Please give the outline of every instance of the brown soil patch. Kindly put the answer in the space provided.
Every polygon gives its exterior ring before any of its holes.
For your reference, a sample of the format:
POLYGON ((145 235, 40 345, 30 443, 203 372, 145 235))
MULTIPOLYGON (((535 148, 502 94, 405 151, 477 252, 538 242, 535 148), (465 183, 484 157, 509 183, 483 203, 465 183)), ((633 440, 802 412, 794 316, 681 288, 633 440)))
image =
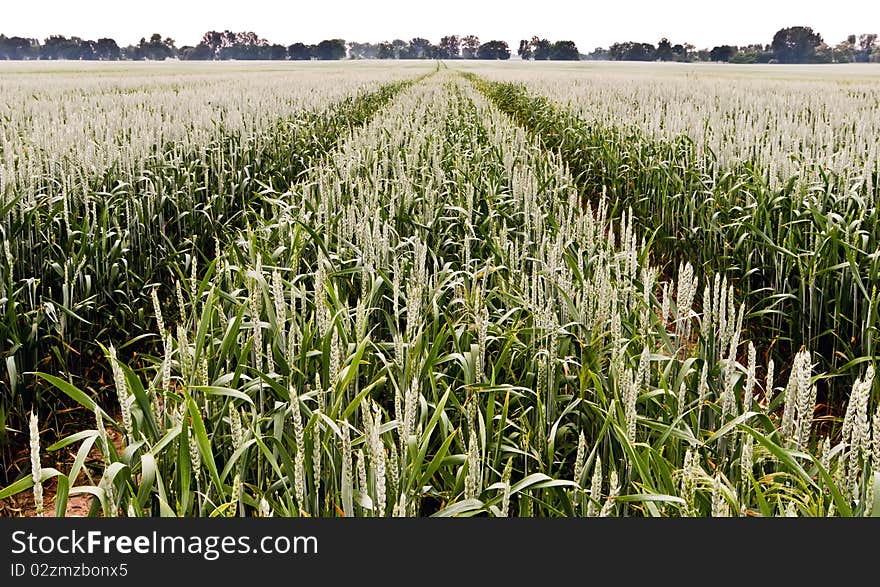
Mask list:
MULTIPOLYGON (((29 490, 0 501, 0 517, 36 517, 36 510, 32 491, 29 490)), ((75 443, 56 452, 42 455, 42 466, 55 468, 62 472, 69 471, 74 461, 80 444, 75 443)), ((71 480, 71 487, 84 484, 91 484, 89 474, 97 485, 103 467, 101 453, 95 445, 90 453, 81 472, 76 480, 71 480)), ((64 517, 87 517, 94 497, 88 494, 70 495, 64 517)), ((53 517, 55 513, 55 499, 57 482, 54 478, 43 485, 44 493, 44 517, 53 517)), ((124 448, 122 434, 112 428, 107 428, 107 437, 120 453, 124 448)), ((28 461, 30 457, 27 452, 21 451, 16 457, 16 462, 28 461)))

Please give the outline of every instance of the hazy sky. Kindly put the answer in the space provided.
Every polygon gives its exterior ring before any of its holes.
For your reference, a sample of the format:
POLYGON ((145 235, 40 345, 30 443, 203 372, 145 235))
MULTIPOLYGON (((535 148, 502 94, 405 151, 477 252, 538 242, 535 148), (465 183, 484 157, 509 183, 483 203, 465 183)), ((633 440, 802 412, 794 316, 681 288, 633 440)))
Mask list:
POLYGON ((573 39, 583 52, 624 40, 656 43, 664 35, 674 42, 689 42, 701 48, 719 44, 769 43, 775 31, 785 26, 806 25, 819 32, 829 44, 835 44, 851 33, 880 32, 880 0, 782 0, 739 0, 710 2, 703 0, 605 0, 598 2, 587 0, 514 0, 483 2, 476 0, 438 0, 427 2, 415 0, 336 0, 299 2, 271 0, 151 0, 147 3, 118 0, 5 0, 0 7, 0 33, 43 39, 50 34, 74 35, 92 39, 110 35, 123 46, 156 32, 177 40, 177 45, 196 44, 206 30, 251 30, 270 41, 287 45, 295 41, 313 43, 328 38, 375 42, 380 40, 421 36, 436 43, 443 34, 475 34, 483 40, 502 39, 515 47, 519 39, 538 35, 552 40, 573 39))

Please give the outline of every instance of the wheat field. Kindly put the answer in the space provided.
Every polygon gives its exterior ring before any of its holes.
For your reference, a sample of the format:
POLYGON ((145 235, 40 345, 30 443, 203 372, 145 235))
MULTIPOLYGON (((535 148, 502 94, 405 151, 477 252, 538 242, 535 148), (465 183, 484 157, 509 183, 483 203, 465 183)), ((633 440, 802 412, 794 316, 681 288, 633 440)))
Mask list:
POLYGON ((0 65, 0 423, 3 435, 3 515, 65 515, 76 498, 91 516, 518 516, 880 516, 880 401, 874 380, 880 270, 880 67, 491 63, 404 63, 0 65))

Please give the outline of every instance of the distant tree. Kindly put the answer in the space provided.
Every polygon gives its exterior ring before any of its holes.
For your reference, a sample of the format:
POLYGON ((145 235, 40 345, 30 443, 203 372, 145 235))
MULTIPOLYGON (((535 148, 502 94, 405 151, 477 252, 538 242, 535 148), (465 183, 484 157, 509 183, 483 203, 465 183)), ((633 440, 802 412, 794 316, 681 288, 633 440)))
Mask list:
POLYGON ((395 49, 393 43, 387 41, 379 42, 378 49, 378 59, 395 59, 395 49))
POLYGON ((449 35, 441 38, 438 48, 438 58, 443 59, 456 59, 460 57, 460 38, 456 35, 449 35))
POLYGON ((630 56, 631 60, 642 61, 650 61, 655 60, 656 49, 651 43, 636 43, 633 48, 633 51, 630 56))
POLYGON ((368 43, 350 42, 348 45, 348 54, 351 59, 376 59, 378 54, 378 46, 374 44, 368 43))
POLYGON ((707 62, 711 61, 710 54, 710 50, 706 48, 701 49, 692 51, 689 52, 689 60, 697 62, 707 62))
POLYGON ((729 45, 714 46, 710 52, 710 60, 716 62, 728 62, 736 55, 738 51, 737 47, 729 45))
POLYGON ((480 42, 478 37, 474 35, 468 35, 461 38, 460 44, 461 44, 462 57, 466 59, 473 59, 477 58, 480 46, 480 42))
POLYGON ((85 60, 98 60, 97 49, 97 43, 92 40, 80 40, 80 59, 85 60))
POLYGON ((174 40, 170 38, 163 39, 160 34, 154 33, 149 40, 142 38, 133 51, 129 51, 130 58, 138 60, 163 60, 177 56, 177 51, 174 40))
POLYGON ((640 61, 653 61, 655 58, 656 49, 651 43, 626 42, 621 43, 614 43, 609 49, 609 56, 611 60, 640 61))
POLYGON ((262 38, 250 31, 245 33, 241 33, 237 40, 240 47, 244 49, 242 58, 249 59, 256 59, 267 60, 271 58, 272 52, 272 46, 267 40, 262 38))
POLYGON ((224 34, 223 42, 217 52, 217 57, 222 60, 234 59, 237 60, 251 60, 268 59, 270 55, 270 46, 268 41, 260 37, 256 33, 249 31, 245 31, 230 34, 224 34))
POLYGON ((207 32, 203 34, 200 44, 210 47, 215 53, 222 45, 223 33, 216 31, 212 30, 207 32))
POLYGON ((540 38, 536 36, 533 36, 530 42, 533 58, 536 60, 546 60, 550 59, 551 47, 551 43, 546 39, 540 38))
POLYGON ((661 61, 671 61, 673 57, 672 45, 668 39, 664 37, 660 41, 657 46, 655 54, 655 58, 661 61))
POLYGON ((577 48, 576 44, 572 41, 557 41, 551 46, 550 55, 550 59, 557 60, 576 61, 580 59, 580 53, 577 48))
POLYGON ((129 45, 121 47, 121 60, 140 60, 139 50, 136 45, 129 45))
POLYGON ((119 60, 121 56, 121 50, 116 41, 111 38, 101 38, 94 44, 94 54, 97 59, 105 61, 119 60))
POLYGON ((870 62, 872 53, 877 45, 878 34, 860 34, 858 40, 858 50, 856 54, 856 61, 861 62, 870 62))
POLYGON ((268 41, 260 37, 255 32, 249 31, 235 33, 235 44, 246 46, 264 46, 269 44, 268 41))
POLYGON ((60 55, 62 47, 62 38, 65 45, 67 42, 67 38, 59 35, 49 35, 43 42, 38 51, 38 58, 41 60, 52 60, 61 59, 60 55))
POLYGON ((510 58, 510 52, 506 41, 492 40, 480 45, 478 52, 478 59, 497 60, 505 60, 510 58))
POLYGON ((266 49, 267 55, 268 60, 287 60, 287 49, 285 46, 278 44, 272 44, 266 49))
POLYGON ((731 58, 730 63, 737 64, 746 64, 767 63, 772 60, 772 54, 759 53, 752 51, 745 51, 741 50, 731 58))
POLYGON ((215 53, 211 47, 203 43, 200 43, 194 47, 186 47, 179 50, 180 59, 185 60, 213 60, 215 57, 215 53))
POLYGON ((524 39, 520 40, 519 47, 517 53, 521 59, 525 60, 533 58, 533 54, 529 40, 524 39))
POLYGON ((408 57, 414 59, 422 59, 430 57, 432 45, 429 40, 419 37, 415 37, 409 43, 409 48, 408 57))
POLYGON ((678 62, 687 62, 689 59, 691 50, 688 48, 694 46, 687 44, 679 44, 672 45, 672 60, 678 62))
POLYGON ((737 54, 731 58, 731 63, 743 64, 764 63, 770 62, 773 58, 773 54, 770 45, 756 44, 741 45, 737 54))
POLYGON ((309 60, 313 57, 310 48, 306 45, 300 42, 298 42, 291 45, 287 48, 288 57, 292 60, 309 60))
POLYGON ((820 45, 816 47, 814 55, 811 61, 815 63, 829 64, 834 62, 834 52, 833 48, 822 42, 820 45))
POLYGON ((142 60, 146 59, 144 52, 144 47, 149 43, 146 39, 142 37, 137 45, 131 46, 127 48, 126 54, 128 59, 135 60, 142 60))
POLYGON ((219 59, 224 60, 232 59, 239 60, 283 60, 288 58, 288 48, 278 44, 272 44, 252 31, 235 32, 228 30, 221 31, 209 31, 203 35, 200 43, 195 47, 179 51, 180 59, 197 60, 219 59))
POLYGON ((592 52, 587 55, 588 59, 593 60, 610 60, 610 54, 608 50, 602 47, 596 47, 592 52))
POLYGON ((24 60, 35 59, 39 57, 39 42, 35 39, 31 39, 15 36, 6 38, 5 35, 0 35, 0 60, 24 60))
POLYGON ((780 29, 774 36, 771 45, 774 59, 781 63, 806 63, 812 61, 815 55, 816 49, 823 41, 821 36, 809 27, 797 26, 780 29))
POLYGON ((614 61, 619 61, 624 60, 629 50, 633 43, 629 42, 616 42, 610 46, 608 51, 610 59, 614 61))
POLYGON ((46 39, 39 50, 39 58, 49 60, 79 60, 92 58, 93 53, 90 46, 84 43, 82 39, 76 36, 68 38, 61 35, 52 35, 46 39))
POLYGON ((741 50, 732 57, 729 62, 735 64, 753 64, 758 63, 758 54, 752 51, 747 51, 741 50))
POLYGON ((229 31, 222 32, 212 31, 205 32, 199 45, 200 46, 207 47, 211 53, 211 59, 215 58, 219 52, 220 49, 226 45, 226 37, 225 33, 232 33, 229 31))
POLYGON ((392 42, 394 53, 394 58, 398 59, 407 58, 410 47, 408 42, 401 39, 394 39, 392 42))
POLYGON ((316 57, 321 60, 338 60, 346 58, 346 47, 344 39, 331 39, 321 41, 316 47, 316 57))
POLYGON ((871 56, 870 58, 872 63, 880 63, 880 45, 877 45, 872 51, 871 56))
POLYGON ((856 55, 856 35, 849 35, 847 39, 836 45, 833 49, 833 60, 838 63, 849 63, 855 61, 856 55))

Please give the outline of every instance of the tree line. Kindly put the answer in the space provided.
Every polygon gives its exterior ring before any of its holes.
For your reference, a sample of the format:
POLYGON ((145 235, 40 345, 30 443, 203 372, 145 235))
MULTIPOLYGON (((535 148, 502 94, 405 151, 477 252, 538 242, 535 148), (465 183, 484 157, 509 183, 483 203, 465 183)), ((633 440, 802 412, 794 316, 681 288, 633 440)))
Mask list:
POLYGON ((769 44, 719 45, 709 49, 699 49, 688 43, 673 44, 666 38, 662 38, 656 46, 650 43, 634 42, 613 43, 608 49, 599 47, 587 55, 586 59, 599 60, 654 61, 672 61, 687 62, 706 61, 748 64, 757 63, 839 63, 880 62, 880 45, 877 34, 849 35, 846 40, 833 46, 828 45, 819 34, 810 27, 794 26, 778 30, 769 44))
MULTIPOLYGON (((139 43, 122 47, 112 38, 93 40, 57 35, 50 36, 40 43, 37 39, 0 35, 0 60, 93 60, 97 61, 178 59, 183 60, 319 60, 364 59, 509 59, 511 54, 507 42, 498 40, 491 40, 484 43, 475 35, 446 35, 436 44, 419 36, 408 41, 399 39, 375 43, 347 42, 343 39, 327 39, 315 44, 297 42, 290 45, 273 44, 253 32, 235 32, 226 30, 206 32, 197 45, 178 47, 173 39, 156 34, 140 39, 139 43)), ((575 47, 573 59, 580 58, 575 47)))
MULTIPOLYGON (((273 44, 253 32, 235 32, 226 30, 206 32, 197 45, 177 47, 173 39, 156 34, 140 39, 139 43, 121 47, 112 37, 93 40, 57 35, 48 36, 41 44, 37 39, 0 35, 0 60, 94 60, 103 61, 126 60, 330 60, 353 59, 510 59, 511 51, 506 41, 498 40, 483 42, 475 35, 446 35, 435 44, 425 38, 399 39, 375 43, 347 42, 343 39, 327 39, 315 44, 297 42, 290 45, 273 44)), ((674 43, 664 37, 656 44, 630 41, 614 43, 608 48, 598 47, 588 54, 581 54, 573 40, 551 41, 537 36, 519 41, 517 55, 524 60, 589 60, 760 63, 827 63, 880 62, 880 45, 877 34, 850 35, 840 43, 830 47, 811 27, 797 26, 780 29, 769 44, 719 45, 709 49, 698 49, 690 43, 674 43)))

